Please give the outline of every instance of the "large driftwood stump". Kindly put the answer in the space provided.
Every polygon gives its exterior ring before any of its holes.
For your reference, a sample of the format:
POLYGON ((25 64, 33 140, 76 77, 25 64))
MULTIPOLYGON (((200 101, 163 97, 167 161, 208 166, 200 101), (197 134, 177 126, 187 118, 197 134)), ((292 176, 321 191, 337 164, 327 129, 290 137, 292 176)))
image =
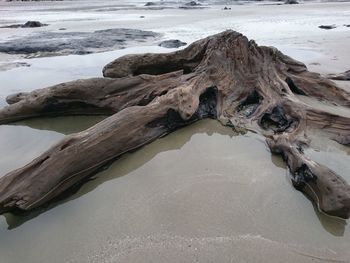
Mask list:
POLYGON ((126 55, 109 64, 103 70, 105 78, 97 78, 70 82, 24 94, 11 95, 8 99, 9 105, 0 111, 0 120, 2 124, 33 117, 81 114, 110 114, 111 116, 85 131, 67 136, 57 144, 27 165, 0 178, 0 211, 29 210, 36 208, 58 197, 78 183, 95 174, 99 169, 123 154, 140 147, 183 126, 204 118, 214 118, 229 126, 251 129, 264 135, 272 152, 281 154, 289 167, 294 186, 308 195, 318 204, 319 209, 328 214, 345 218, 350 217, 350 187, 343 179, 329 169, 307 158, 303 153, 303 149, 309 145, 305 135, 309 129, 323 129, 328 136, 341 144, 348 145, 350 141, 350 119, 318 110, 297 99, 300 95, 313 97, 320 100, 326 100, 338 105, 350 107, 349 94, 318 74, 309 72, 305 65, 283 54, 275 48, 260 46, 237 32, 227 31, 196 42, 183 50, 167 54, 126 55))

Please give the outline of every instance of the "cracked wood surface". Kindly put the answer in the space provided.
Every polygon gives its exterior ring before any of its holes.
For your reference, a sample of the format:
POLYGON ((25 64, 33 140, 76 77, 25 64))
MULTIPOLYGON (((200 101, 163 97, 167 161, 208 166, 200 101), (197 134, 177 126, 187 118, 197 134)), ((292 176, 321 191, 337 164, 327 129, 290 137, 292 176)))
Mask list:
POLYGON ((295 188, 307 194, 318 206, 320 210, 330 215, 346 218, 350 217, 350 187, 344 179, 326 167, 311 160, 303 154, 303 150, 309 145, 308 128, 324 129, 330 138, 345 146, 350 144, 350 119, 317 109, 299 100, 298 95, 307 96, 349 108, 350 104, 350 94, 339 88, 332 82, 316 73, 309 72, 304 64, 294 60, 272 47, 259 46, 242 35, 233 31, 226 31, 195 42, 183 50, 165 54, 126 55, 110 63, 103 69, 104 77, 69 82, 27 93, 14 94, 7 98, 9 105, 0 111, 0 125, 33 117, 47 116, 86 115, 107 114, 111 116, 85 131, 67 136, 40 156, 25 166, 9 173, 0 179, 0 212, 35 209, 53 200, 96 173, 102 168, 123 154, 136 149, 179 128, 204 118, 218 119, 222 124, 239 129, 249 129, 258 132, 266 137, 267 144, 272 152, 281 154, 289 167, 295 188))

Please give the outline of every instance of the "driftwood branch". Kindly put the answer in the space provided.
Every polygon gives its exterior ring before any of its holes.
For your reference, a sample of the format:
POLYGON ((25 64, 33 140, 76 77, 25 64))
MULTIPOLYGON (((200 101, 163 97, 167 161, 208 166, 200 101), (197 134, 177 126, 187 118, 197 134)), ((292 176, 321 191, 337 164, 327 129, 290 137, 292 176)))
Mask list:
POLYGON ((111 116, 87 130, 67 136, 57 144, 27 165, 0 178, 0 211, 31 210, 51 201, 73 187, 96 173, 99 169, 125 153, 136 149, 183 126, 204 118, 215 118, 225 125, 253 129, 265 136, 271 151, 282 155, 291 172, 294 186, 308 195, 315 201, 323 212, 344 218, 350 217, 350 187, 345 181, 329 169, 307 158, 303 153, 303 149, 308 146, 305 136, 309 128, 325 129, 327 136, 341 144, 348 145, 350 141, 350 119, 318 110, 300 100, 298 96, 308 96, 346 107, 350 107, 350 95, 330 81, 315 73, 308 72, 305 65, 281 53, 276 48, 260 46, 237 32, 227 31, 196 42, 183 50, 167 54, 128 55, 115 60, 103 69, 104 77, 70 82, 24 94, 10 95, 7 100, 10 105, 0 111, 0 124, 8 123, 32 117, 47 116, 93 114, 107 114, 111 116))

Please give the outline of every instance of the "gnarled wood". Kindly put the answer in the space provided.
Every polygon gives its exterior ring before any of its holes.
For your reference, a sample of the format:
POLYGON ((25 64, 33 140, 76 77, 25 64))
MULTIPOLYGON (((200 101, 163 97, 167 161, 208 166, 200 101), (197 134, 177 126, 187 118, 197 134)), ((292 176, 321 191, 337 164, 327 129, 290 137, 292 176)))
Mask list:
POLYGON ((49 202, 76 184, 93 175, 102 167, 118 157, 178 128, 203 118, 216 118, 225 125, 254 130, 264 135, 271 150, 282 155, 290 169, 294 186, 309 195, 325 213, 344 218, 350 217, 350 187, 345 181, 329 169, 309 159, 303 154, 303 150, 308 144, 304 137, 309 128, 324 128, 331 138, 345 145, 349 143, 350 119, 318 110, 299 100, 298 96, 308 96, 346 107, 350 106, 349 94, 318 74, 308 72, 306 66, 281 53, 276 48, 259 46, 237 32, 227 31, 196 42, 183 50, 167 54, 128 55, 120 58, 107 65, 103 71, 105 78, 101 78, 75 81, 23 94, 14 95, 8 98, 9 105, 0 111, 0 123, 7 123, 35 116, 79 114, 112 114, 109 118, 82 132, 67 136, 56 145, 27 165, 0 178, 0 212, 18 209, 30 210, 49 202))
POLYGON ((336 80, 349 81, 350 79, 350 70, 344 72, 343 73, 337 74, 330 74, 326 76, 330 79, 336 80))

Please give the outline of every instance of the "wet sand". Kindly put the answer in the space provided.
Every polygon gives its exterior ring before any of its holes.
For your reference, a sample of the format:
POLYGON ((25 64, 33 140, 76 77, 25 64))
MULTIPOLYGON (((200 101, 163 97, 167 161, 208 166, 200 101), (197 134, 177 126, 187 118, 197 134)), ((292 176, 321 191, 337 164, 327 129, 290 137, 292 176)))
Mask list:
MULTIPOLYGON (((279 157, 271 156, 262 137, 252 133, 235 137, 233 132, 214 121, 202 121, 159 140, 132 154, 125 155, 95 179, 86 184, 74 195, 43 210, 21 217, 8 214, 0 217, 0 263, 34 262, 258 262, 349 262, 350 231, 346 221, 328 217, 318 212, 308 199, 292 187, 285 165, 279 157)), ((350 54, 349 50, 350 28, 341 27, 328 31, 317 29, 320 24, 349 24, 350 3, 311 4, 287 6, 232 6, 232 10, 223 11, 221 5, 201 10, 155 10, 133 9, 120 10, 106 1, 93 8, 90 2, 80 7, 77 3, 54 2, 55 10, 49 11, 46 3, 17 4, 5 9, 0 1, 0 12, 7 15, 0 20, 0 24, 21 22, 34 18, 50 25, 44 28, 25 30, 0 30, 0 41, 41 30, 55 31, 64 26, 69 31, 89 31, 119 27, 125 27, 156 31, 163 34, 163 39, 179 39, 188 43, 211 34, 230 28, 240 31, 260 44, 277 46, 285 53, 306 63, 310 69, 322 73, 342 72, 349 69, 350 54)), ((148 45, 82 56, 68 56, 26 59, 5 55, 0 55, 0 63, 28 62, 32 66, 0 71, 0 106, 5 105, 5 97, 10 93, 35 89, 74 79, 100 76, 103 65, 126 53, 169 52, 169 49, 148 45)), ((0 125, 0 176, 27 163, 67 134, 85 129, 101 119, 93 117, 70 117, 31 120, 13 125, 0 125)), ((341 147, 333 141, 323 141, 321 133, 314 137, 320 139, 307 154, 313 159, 328 166, 350 181, 349 147, 341 147)), ((340 111, 342 115, 349 116, 349 109, 341 109, 315 101, 305 101, 317 107, 340 111)), ((343 82, 336 82, 349 91, 350 86, 343 82)))
MULTIPOLYGON (((328 217, 317 212, 312 203, 290 185, 286 169, 281 159, 270 154, 261 136, 250 133, 245 136, 235 136, 233 131, 214 121, 203 121, 182 129, 151 144, 132 154, 125 155, 97 178, 83 186, 75 195, 45 210, 23 217, 18 217, 8 214, 0 218, 0 251, 3 262, 122 262, 295 262, 328 262, 333 259, 343 263, 350 258, 348 247, 350 243, 350 233, 346 221, 328 217)), ((42 130, 42 134, 52 134, 42 130)))
POLYGON ((140 46, 113 51, 88 55, 83 56, 75 55, 53 57, 29 59, 25 59, 32 65, 29 67, 21 67, 4 71, 0 71, 0 78, 3 84, 0 88, 0 107, 7 105, 5 99, 9 94, 25 91, 31 91, 39 88, 43 88, 63 82, 70 81, 82 78, 97 77, 102 77, 102 67, 115 58, 132 53, 159 52, 169 52, 169 49, 162 48, 157 46, 140 46))
MULTIPOLYGON (((159 41, 167 39, 179 39, 188 43, 226 29, 234 29, 246 35, 261 45, 275 46, 288 55, 305 63, 309 69, 323 74, 344 72, 349 69, 350 54, 348 47, 350 36, 350 28, 342 26, 349 23, 348 18, 350 14, 350 3, 311 3, 299 5, 282 5, 278 6, 260 5, 232 5, 232 10, 222 10, 222 6, 213 6, 209 9, 199 10, 133 10, 97 9, 95 5, 88 6, 89 1, 78 10, 75 1, 69 2, 52 2, 53 10, 49 10, 45 2, 10 5, 0 1, 0 12, 6 12, 6 16, 0 19, 0 25, 15 23, 22 23, 28 19, 35 19, 50 25, 42 28, 23 29, 0 29, 0 41, 5 41, 38 32, 59 32, 59 28, 67 28, 66 32, 80 32, 100 30, 115 28, 130 28, 155 31, 163 34, 159 41), (322 24, 335 24, 339 26, 332 30, 322 30, 317 27, 322 24), (84 7, 90 7, 88 12, 84 7)), ((173 50, 148 44, 114 51, 80 56, 73 55, 58 57, 24 59, 19 55, 0 54, 0 78, 2 82, 0 89, 0 106, 5 105, 4 99, 8 94, 21 91, 27 91, 75 79, 101 76, 102 66, 119 56, 131 53, 158 52, 169 52, 173 50)), ((350 89, 349 84, 344 84, 346 89, 350 89)), ((136 1, 139 5, 143 1, 136 1)))
MULTIPOLYGON (((81 10, 77 10, 77 2, 63 2, 11 4, 4 2, 0 2, 0 12, 5 14, 0 21, 0 25, 22 23, 30 19, 38 20, 50 26, 39 28, 0 29, 0 42, 5 42, 9 40, 41 32, 61 32, 59 28, 66 28, 66 32, 89 32, 114 28, 130 28, 155 31, 163 35, 159 41, 167 39, 177 39, 189 43, 212 34, 228 29, 236 30, 255 40, 258 44, 263 45, 275 46, 285 53, 305 63, 309 69, 323 74, 344 72, 349 69, 350 53, 348 47, 350 36, 350 28, 342 25, 349 24, 350 8, 350 3, 310 3, 299 5, 282 5, 278 6, 262 5, 232 5, 230 10, 222 10, 223 6, 217 5, 201 10, 175 10, 171 9, 159 10, 142 10, 134 9, 120 10, 111 7, 102 9, 97 7, 95 1, 81 1, 81 10), (322 24, 334 24, 339 26, 332 30, 323 30, 317 27, 322 24)), ((4 101, 4 97, 11 92, 26 91, 78 78, 101 76, 101 70, 103 65, 121 55, 129 53, 142 52, 168 52, 172 50, 147 44, 130 50, 127 48, 122 50, 81 56, 50 57, 39 59, 21 59, 20 55, 0 54, 0 78, 4 80, 0 90, 0 103, 4 101), (21 75, 19 79, 15 77, 21 75)), ((110 6, 111 2, 102 1, 100 5, 110 6)), ((143 6, 141 1, 134 1, 135 6, 143 6)))
MULTIPOLYGON (((341 71, 347 64, 350 55, 347 46, 350 36, 350 28, 342 26, 349 23, 350 3, 308 3, 300 5, 276 5, 272 7, 268 5, 232 5, 230 10, 222 10, 223 6, 217 5, 201 10, 180 10, 176 9, 154 10, 142 10, 134 9, 120 10, 111 7, 101 9, 90 3, 95 1, 81 1, 81 10, 78 10, 75 1, 69 2, 64 1, 49 3, 41 2, 37 4, 22 4, 10 5, 0 1, 0 12, 5 14, 0 21, 0 26, 8 24, 21 23, 31 19, 40 21, 50 25, 46 27, 26 29, 0 29, 0 41, 18 38, 38 32, 61 32, 59 28, 66 28, 66 32, 88 32, 113 28, 129 28, 156 31, 164 34, 164 39, 178 38, 183 41, 190 43, 196 40, 227 29, 237 30, 262 45, 274 45, 296 58, 308 64, 311 68, 321 72, 329 70, 341 71), (317 27, 323 24, 334 24, 338 27, 332 30, 324 30, 317 27), (48 4, 52 10, 47 9, 48 4)), ((141 7, 145 1, 133 1, 141 7)), ((0 62, 11 59, 0 57, 0 62)), ((102 6, 110 1, 100 1, 102 6)))

